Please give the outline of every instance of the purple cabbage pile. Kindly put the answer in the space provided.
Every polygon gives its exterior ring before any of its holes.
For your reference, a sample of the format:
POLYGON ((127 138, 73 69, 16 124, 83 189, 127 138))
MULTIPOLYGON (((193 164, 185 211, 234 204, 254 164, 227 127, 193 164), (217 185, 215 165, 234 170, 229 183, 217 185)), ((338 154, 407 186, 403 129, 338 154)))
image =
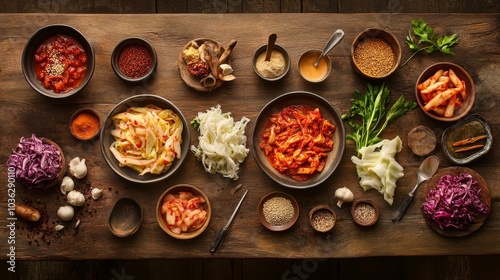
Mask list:
POLYGON ((431 189, 428 194, 426 201, 422 203, 421 207, 425 215, 436 222, 441 229, 466 229, 473 221, 476 216, 480 214, 489 214, 489 207, 485 203, 481 201, 481 191, 477 181, 473 179, 472 175, 466 173, 462 173, 456 176, 448 175, 442 176, 437 184, 435 189, 431 189))
POLYGON ((43 187, 47 182, 57 177, 62 168, 62 162, 60 153, 54 145, 41 142, 43 141, 32 134, 31 138, 27 138, 21 137, 16 149, 14 149, 7 163, 8 166, 15 169, 15 180, 31 189, 43 187))

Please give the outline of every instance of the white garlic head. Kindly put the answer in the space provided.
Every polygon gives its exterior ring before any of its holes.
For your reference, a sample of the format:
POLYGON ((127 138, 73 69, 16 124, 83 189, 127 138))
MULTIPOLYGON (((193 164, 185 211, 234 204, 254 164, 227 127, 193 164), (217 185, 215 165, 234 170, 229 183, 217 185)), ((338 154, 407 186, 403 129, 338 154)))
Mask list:
POLYGON ((61 192, 65 195, 66 195, 66 193, 73 190, 75 185, 73 180, 71 177, 67 176, 65 176, 64 178, 63 176, 62 182, 60 188, 61 192))
POLYGON ((338 199, 337 205, 340 209, 344 202, 352 202, 354 198, 354 196, 351 190, 346 187, 344 187, 337 189, 335 192, 335 198, 338 199))
POLYGON ((74 216, 74 210, 72 206, 61 206, 58 210, 57 212, 57 216, 63 221, 70 221, 74 216))
POLYGON ((74 157, 69 163, 69 171, 71 175, 79 179, 80 179, 86 176, 87 172, 87 167, 85 163, 85 159, 81 159, 78 157, 74 157))
POLYGON ((85 198, 83 194, 81 192, 74 190, 72 191, 70 191, 67 196, 67 199, 70 204, 74 206, 83 206, 85 202, 85 198))

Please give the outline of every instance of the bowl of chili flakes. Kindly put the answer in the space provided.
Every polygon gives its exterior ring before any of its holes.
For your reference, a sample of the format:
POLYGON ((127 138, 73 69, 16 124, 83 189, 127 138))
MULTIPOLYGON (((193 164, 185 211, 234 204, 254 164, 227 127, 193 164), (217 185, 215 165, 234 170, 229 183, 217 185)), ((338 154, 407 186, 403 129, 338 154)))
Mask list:
POLYGON ((310 188, 320 184, 330 177, 340 163, 345 147, 345 129, 339 113, 331 103, 319 95, 302 90, 283 94, 272 100, 261 110, 255 122, 253 130, 253 155, 260 168, 274 181, 286 187, 298 189, 310 188))
POLYGON ((64 98, 72 95, 78 92, 84 88, 90 80, 93 75, 95 64, 95 57, 93 47, 84 35, 78 30, 70 25, 48 25, 36 31, 31 37, 23 49, 21 64, 23 73, 26 80, 31 87, 40 94, 53 98, 64 98))
POLYGON ((154 74, 156 70, 158 61, 156 52, 152 45, 147 41, 141 38, 127 38, 118 43, 114 49, 111 56, 111 64, 114 71, 117 76, 124 81, 131 83, 140 83, 149 80, 154 74))

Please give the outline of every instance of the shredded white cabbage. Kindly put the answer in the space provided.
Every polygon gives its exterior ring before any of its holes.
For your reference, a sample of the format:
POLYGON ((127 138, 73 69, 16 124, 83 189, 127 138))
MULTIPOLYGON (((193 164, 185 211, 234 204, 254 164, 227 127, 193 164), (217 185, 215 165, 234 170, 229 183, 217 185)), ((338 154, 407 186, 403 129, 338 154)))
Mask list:
POLYGON ((249 150, 246 146, 245 128, 250 119, 246 117, 242 117, 240 121, 235 122, 230 112, 222 113, 220 105, 218 105, 205 112, 199 112, 192 122, 198 129, 200 133, 198 146, 192 145, 191 150, 195 155, 203 164, 206 171, 212 174, 219 173, 226 177, 236 180, 238 179, 239 166, 244 160, 248 154, 249 150))
POLYGON ((391 205, 393 204, 393 197, 396 186, 396 182, 399 178, 404 177, 403 168, 395 159, 396 153, 400 152, 402 148, 402 142, 398 135, 397 137, 392 140, 384 140, 376 144, 366 147, 360 149, 361 159, 354 156, 350 158, 356 165, 357 173, 360 180, 361 187, 366 191, 372 188, 377 189, 380 193, 384 195, 384 200, 391 205))

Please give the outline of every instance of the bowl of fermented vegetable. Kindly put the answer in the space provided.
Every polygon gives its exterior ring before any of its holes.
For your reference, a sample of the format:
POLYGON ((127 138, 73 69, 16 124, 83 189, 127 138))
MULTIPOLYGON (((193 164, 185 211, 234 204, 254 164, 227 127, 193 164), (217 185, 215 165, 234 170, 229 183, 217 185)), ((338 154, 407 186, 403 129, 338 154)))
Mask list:
POLYGON ((473 79, 467 71, 462 67, 454 63, 448 62, 441 62, 432 65, 425 69, 420 75, 417 80, 415 88, 415 93, 417 102, 424 113, 434 119, 447 122, 455 121, 465 116, 471 109, 474 103, 476 91, 473 79))
POLYGON ((120 176, 130 181, 140 183, 149 183, 163 180, 171 176, 179 169, 186 157, 189 149, 190 137, 188 125, 181 111, 171 102, 159 96, 147 94, 127 98, 116 105, 108 114, 102 126, 100 133, 100 148, 106 162, 113 171, 120 176))
POLYGON ((345 146, 345 129, 339 114, 333 105, 321 96, 309 92, 297 91, 284 94, 270 101, 260 112, 254 124, 252 142, 253 156, 263 172, 276 182, 290 188, 303 189, 313 187, 322 183, 334 172, 341 160, 345 146))

